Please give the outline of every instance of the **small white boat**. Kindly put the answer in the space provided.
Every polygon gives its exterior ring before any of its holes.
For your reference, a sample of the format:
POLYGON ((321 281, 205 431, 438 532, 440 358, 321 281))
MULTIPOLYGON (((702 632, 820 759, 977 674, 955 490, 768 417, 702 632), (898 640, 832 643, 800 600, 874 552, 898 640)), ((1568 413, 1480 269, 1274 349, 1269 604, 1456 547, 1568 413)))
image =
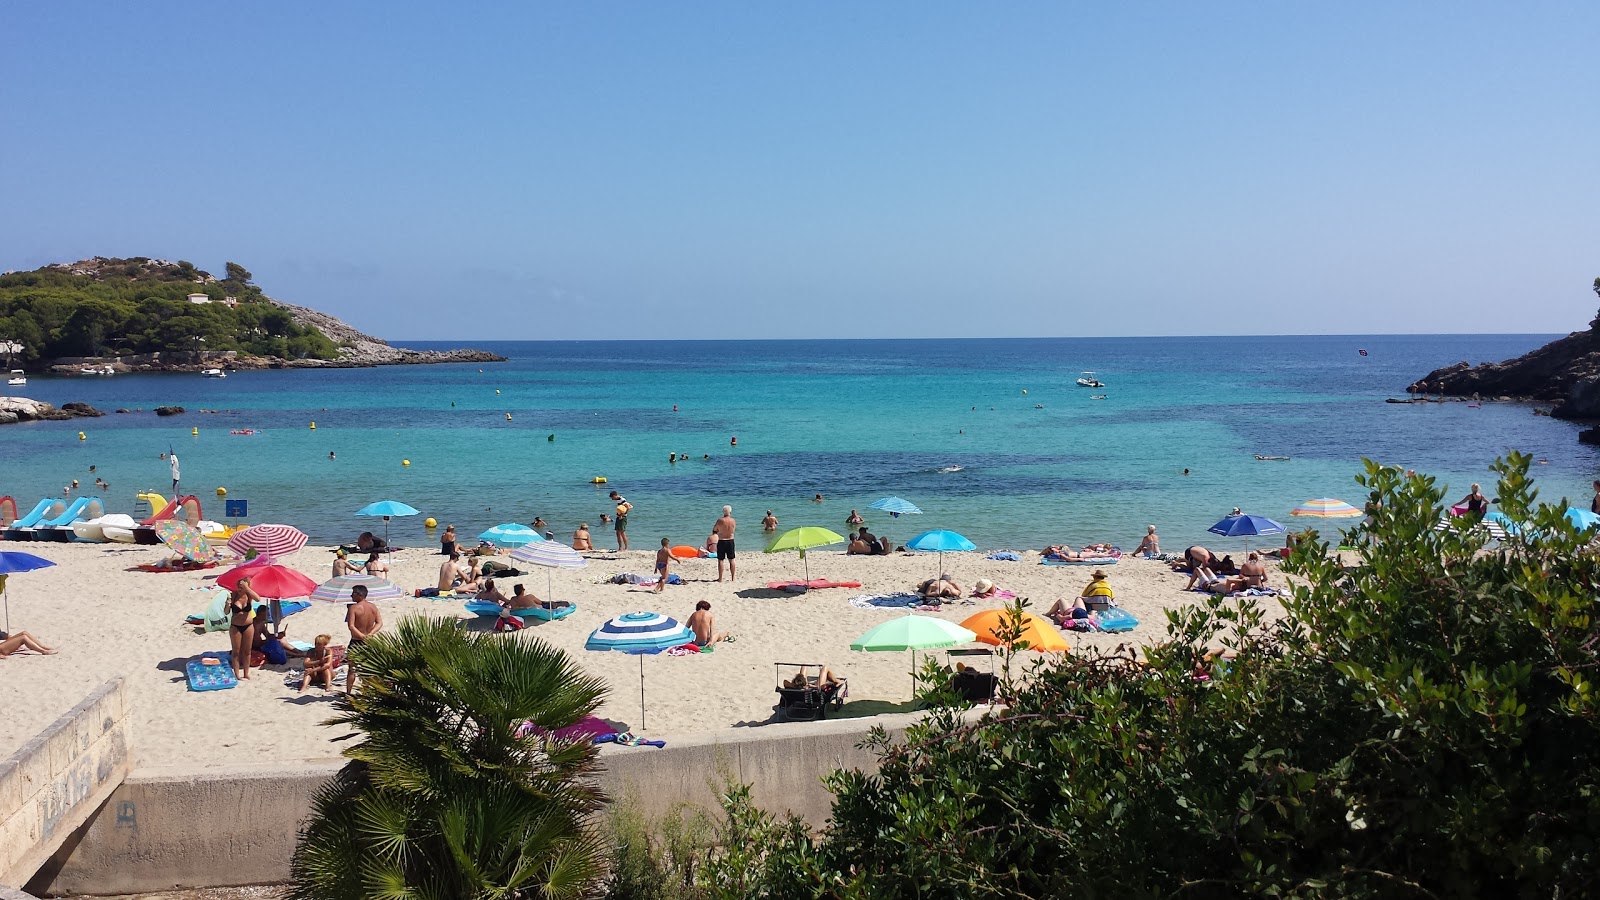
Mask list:
POLYGON ((17 386, 26 385, 27 381, 24 370, 18 369, 10 370, 7 384, 10 386, 17 386))
POLYGON ((99 521, 102 537, 108 541, 124 543, 135 543, 134 530, 138 523, 133 517, 125 514, 113 514, 102 517, 99 521))
POLYGON ((126 529, 130 542, 132 537, 132 527, 137 524, 133 517, 123 514, 110 514, 92 519, 75 521, 71 527, 77 540, 92 542, 104 542, 110 540, 104 531, 108 527, 126 529))
POLYGON ((99 366, 91 365, 85 365, 80 368, 80 374, 94 376, 109 376, 117 374, 115 370, 111 365, 103 365, 99 366))
POLYGON ((1094 377, 1095 373, 1092 371, 1084 371, 1081 378, 1076 379, 1076 384, 1081 387, 1096 388, 1105 387, 1106 385, 1094 377))
POLYGON ((201 375, 208 378, 226 378, 228 374, 219 368, 210 368, 201 371, 201 375))

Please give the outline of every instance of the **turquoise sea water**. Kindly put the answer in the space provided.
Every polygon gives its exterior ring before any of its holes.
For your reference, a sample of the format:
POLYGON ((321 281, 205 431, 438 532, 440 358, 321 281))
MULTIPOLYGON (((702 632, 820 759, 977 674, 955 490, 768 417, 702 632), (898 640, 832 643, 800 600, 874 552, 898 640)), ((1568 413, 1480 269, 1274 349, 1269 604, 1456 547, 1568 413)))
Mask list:
MULTIPOLYGON (((84 493, 97 474, 111 482, 110 510, 132 512, 134 492, 171 487, 160 453, 174 448, 181 457, 185 491, 200 495, 209 518, 221 518, 215 487, 250 503, 249 521, 292 522, 327 543, 374 525, 351 514, 371 499, 400 499, 470 535, 497 523, 544 517, 563 540, 580 519, 596 527, 612 487, 637 504, 629 529, 635 548, 703 540, 723 503, 732 503, 750 532, 769 507, 784 525, 822 524, 840 531, 847 513, 889 493, 911 499, 926 513, 892 523, 867 512, 868 524, 901 540, 925 528, 953 527, 985 547, 1037 547, 1048 541, 1136 543, 1146 523, 1156 523, 1168 547, 1190 542, 1233 506, 1279 519, 1304 498, 1333 496, 1360 503, 1353 478, 1363 455, 1440 476, 1460 495, 1509 447, 1550 460, 1536 469, 1544 495, 1587 502, 1600 455, 1575 441, 1575 425, 1534 416, 1525 404, 1383 404, 1439 364, 1508 358, 1543 344, 1549 335, 690 342, 526 342, 481 344, 511 358, 509 363, 236 373, 221 381, 190 375, 128 375, 102 379, 33 377, 23 393, 35 399, 145 409, 145 413, 0 428, 0 494, 14 495, 23 511, 77 477, 84 493), (1095 370, 1108 387, 1092 391, 1073 384, 1083 370, 1095 370), (158 420, 148 410, 167 403, 188 407, 186 415, 158 420), (1256 454, 1292 457, 1289 462, 1256 462, 1256 454), (669 465, 672 451, 691 458, 669 465)), ((396 544, 433 544, 419 517, 392 523, 396 544)))

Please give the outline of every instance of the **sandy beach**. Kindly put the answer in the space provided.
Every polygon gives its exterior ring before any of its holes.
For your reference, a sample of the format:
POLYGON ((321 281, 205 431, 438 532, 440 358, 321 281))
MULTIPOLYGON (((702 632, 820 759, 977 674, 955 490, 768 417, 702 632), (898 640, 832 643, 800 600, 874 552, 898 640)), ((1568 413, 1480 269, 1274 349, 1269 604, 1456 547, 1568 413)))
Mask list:
MULTIPOLYGON (((853 607, 850 597, 902 591, 938 572, 932 553, 850 558, 840 550, 810 552, 810 577, 862 582, 863 587, 786 595, 766 589, 766 582, 801 578, 802 562, 794 553, 770 554, 741 549, 739 579, 717 584, 715 560, 689 560, 673 566, 687 582, 656 595, 648 587, 600 583, 613 573, 650 571, 652 552, 593 553, 588 569, 553 572, 554 598, 576 602, 578 610, 568 618, 502 637, 508 640, 545 640, 571 653, 582 667, 607 680, 614 689, 599 714, 628 729, 658 737, 773 724, 775 662, 825 663, 850 681, 847 716, 906 710, 911 694, 910 653, 852 653, 850 640, 906 610, 853 607), (711 601, 718 626, 738 639, 695 657, 645 656, 646 723, 640 727, 639 657, 583 650, 587 635, 608 617, 650 609, 685 620, 699 600, 711 601)), ((118 675, 127 678, 136 758, 138 765, 202 767, 260 760, 287 761, 337 756, 341 731, 318 724, 332 714, 331 695, 316 687, 301 695, 284 684, 284 667, 255 670, 251 680, 232 690, 198 693, 187 690, 182 665, 198 655, 227 649, 227 632, 205 633, 184 618, 203 611, 220 568, 196 572, 148 573, 133 568, 171 555, 163 546, 29 543, 7 545, 57 562, 55 567, 10 578, 12 630, 26 630, 61 652, 51 657, 22 652, 0 661, 8 719, 0 734, 0 756, 8 755, 101 683, 118 675)), ((1109 571, 1120 604, 1142 622, 1134 632, 1119 635, 1067 633, 1073 647, 1155 642, 1165 636, 1165 611, 1199 596, 1182 592, 1185 579, 1160 562, 1126 558, 1109 571)), ((979 577, 1030 599, 1036 612, 1058 597, 1076 597, 1088 580, 1090 568, 1041 566, 1037 552, 1025 552, 1022 562, 989 561, 980 553, 945 554, 943 568, 968 591, 979 577)), ((379 604, 387 626, 414 614, 462 619, 470 628, 487 628, 494 621, 468 615, 459 599, 408 599, 379 604)), ((434 585, 441 557, 432 547, 392 553, 391 579, 407 590, 434 585)), ((325 632, 344 643, 343 605, 318 603, 286 620, 290 639, 305 640, 325 632)), ((329 548, 307 547, 281 561, 320 582, 331 576, 329 548)), ((978 611, 1003 606, 1003 600, 975 600, 924 613, 958 621, 978 611)), ((540 570, 514 579, 544 597, 547 574, 540 570)), ((1273 585, 1284 580, 1271 562, 1273 585)))

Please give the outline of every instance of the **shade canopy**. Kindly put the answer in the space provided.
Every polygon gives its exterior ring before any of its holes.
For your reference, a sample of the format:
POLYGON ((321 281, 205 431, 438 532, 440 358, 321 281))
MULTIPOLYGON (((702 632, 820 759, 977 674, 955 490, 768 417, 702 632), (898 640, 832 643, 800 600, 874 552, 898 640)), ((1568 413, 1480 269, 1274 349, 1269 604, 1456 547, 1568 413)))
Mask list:
POLYGON ((418 510, 402 502, 390 500, 382 500, 370 504, 357 511, 354 515, 361 516, 374 516, 389 517, 418 515, 418 510))
POLYGON ((845 541, 844 537, 824 527, 807 526, 790 530, 777 537, 765 550, 769 553, 792 551, 804 551, 809 549, 841 543, 845 541))
POLYGON ((922 514, 921 510, 911 502, 896 496, 890 496, 878 500, 869 505, 868 508, 888 512, 893 516, 908 514, 922 514))
POLYGON ((1333 498, 1320 498, 1308 500, 1291 510, 1290 515, 1300 517, 1323 518, 1344 518, 1359 517, 1364 515, 1360 509, 1344 501, 1333 498))
POLYGON ((933 530, 923 532, 906 542, 905 546, 909 549, 930 552, 954 552, 973 551, 977 549, 975 544, 959 533, 946 530, 933 530))
POLYGON ((1278 534, 1284 533, 1286 529, 1279 523, 1267 517, 1251 515, 1228 516, 1207 529, 1207 531, 1225 537, 1245 537, 1278 534))
POLYGON ((974 641, 977 637, 971 630, 941 618, 910 614, 882 622, 851 642, 850 649, 861 651, 896 651, 937 649, 974 641))
POLYGON ((217 578, 217 585, 231 590, 237 588, 240 578, 249 577, 252 591, 263 598, 280 599, 309 596, 318 588, 317 583, 298 571, 276 564, 269 565, 237 566, 217 578))
POLYGON ((292 526, 281 524, 258 524, 242 529, 228 538, 227 546, 235 552, 243 555, 253 550, 259 555, 278 557, 292 553, 304 547, 308 539, 307 534, 292 526))
POLYGON ((8 575, 27 572, 55 566, 54 562, 25 552, 15 551, 0 551, 0 591, 4 591, 5 605, 5 630, 10 632, 9 613, 9 597, 7 579, 8 575))
POLYGON ((542 540, 515 548, 510 555, 514 560, 548 568, 569 568, 574 569, 587 567, 588 561, 572 548, 558 542, 542 540))
POLYGON ((517 523, 505 523, 493 527, 483 532, 478 535, 479 540, 486 541, 497 546, 518 547, 531 543, 545 540, 537 531, 529 526, 517 523))
POLYGON ((589 635, 584 648, 592 651, 655 652, 693 642, 695 637, 692 631, 672 617, 653 612, 644 611, 622 614, 607 621, 589 635))
POLYGON ((1588 510, 1569 506, 1565 511, 1565 518, 1580 530, 1586 530, 1600 526, 1600 516, 1588 510))
MULTIPOLYGON (((1048 621, 1032 614, 1023 612, 1021 633, 1017 640, 1028 642, 1028 649, 1043 652, 1068 652, 1070 647, 1063 635, 1048 621)), ((978 642, 999 646, 1006 645, 996 634, 1009 622, 1007 609, 992 609, 977 613, 963 621, 961 625, 975 633, 978 642)))
POLYGON ((388 580, 365 574, 350 574, 335 577, 315 587, 308 596, 313 600, 334 603, 345 603, 352 602, 351 589, 357 585, 366 586, 368 599, 376 601, 401 599, 407 596, 403 590, 388 580))
POLYGON ((199 564, 209 563, 218 559, 219 555, 215 548, 207 542, 199 530, 185 522, 173 519, 155 522, 154 531, 158 538, 170 549, 186 560, 199 564))

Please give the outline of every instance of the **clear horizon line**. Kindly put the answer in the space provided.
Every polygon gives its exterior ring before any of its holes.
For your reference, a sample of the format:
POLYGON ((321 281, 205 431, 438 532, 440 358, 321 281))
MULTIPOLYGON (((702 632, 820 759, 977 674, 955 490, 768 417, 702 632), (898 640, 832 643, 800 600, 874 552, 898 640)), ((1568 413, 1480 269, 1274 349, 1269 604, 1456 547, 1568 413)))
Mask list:
POLYGON ((1034 335, 874 337, 732 337, 630 338, 496 338, 490 341, 468 338, 385 338, 390 342, 439 344, 477 341, 485 343, 506 343, 649 342, 653 343, 696 342, 700 343, 762 341, 784 342, 803 341, 867 341, 1018 340, 1175 339, 1255 338, 1373 338, 1406 337, 1563 337, 1581 332, 1404 332, 1196 334, 1060 335, 1034 335))

